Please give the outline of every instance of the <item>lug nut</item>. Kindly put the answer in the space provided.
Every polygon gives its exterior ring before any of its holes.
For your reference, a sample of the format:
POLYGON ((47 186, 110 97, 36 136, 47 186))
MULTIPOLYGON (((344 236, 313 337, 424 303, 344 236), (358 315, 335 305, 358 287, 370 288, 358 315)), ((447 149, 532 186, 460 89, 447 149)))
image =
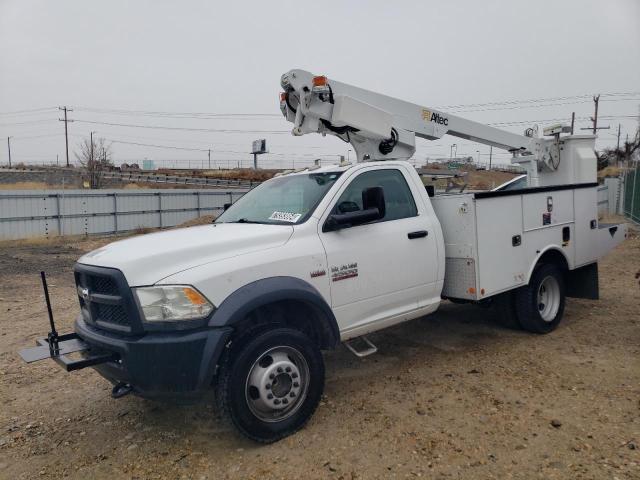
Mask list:
POLYGON ((272 398, 273 400, 273 394, 270 393, 267 395, 267 399, 271 400, 272 398))
POLYGON ((265 385, 266 390, 267 389, 271 389, 271 383, 270 385, 269 383, 265 385))
POLYGON ((283 371, 282 367, 278 367, 277 370, 278 373, 282 373, 283 371))
POLYGON ((298 382, 294 382, 293 385, 293 387, 299 387, 299 383, 298 382))
POLYGON ((298 374, 294 372, 294 373, 291 374, 292 378, 297 378, 298 376, 298 374))
POLYGON ((295 392, 291 391, 293 392, 290 392, 289 396, 292 398, 296 397, 295 396, 295 392))
POLYGON ((278 405, 282 402, 278 399, 275 399, 274 402, 275 405, 278 405))
POLYGON ((275 374, 271 373, 269 376, 270 379, 274 379, 275 378, 275 374))
POLYGON ((288 373, 291 372, 291 367, 286 367, 285 371, 288 373))
POLYGON ((286 398, 285 397, 282 401, 283 404, 288 404, 288 399, 286 398))

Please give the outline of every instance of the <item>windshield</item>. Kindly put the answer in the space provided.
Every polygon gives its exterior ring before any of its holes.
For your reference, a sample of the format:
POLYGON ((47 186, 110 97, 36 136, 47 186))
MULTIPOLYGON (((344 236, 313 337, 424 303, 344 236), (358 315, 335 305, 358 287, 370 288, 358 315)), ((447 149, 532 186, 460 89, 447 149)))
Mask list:
POLYGON ((216 223, 253 223, 276 224, 298 224, 304 222, 311 214, 326 193, 340 176, 342 172, 328 172, 293 175, 274 178, 260 185, 243 196, 216 220, 216 223))

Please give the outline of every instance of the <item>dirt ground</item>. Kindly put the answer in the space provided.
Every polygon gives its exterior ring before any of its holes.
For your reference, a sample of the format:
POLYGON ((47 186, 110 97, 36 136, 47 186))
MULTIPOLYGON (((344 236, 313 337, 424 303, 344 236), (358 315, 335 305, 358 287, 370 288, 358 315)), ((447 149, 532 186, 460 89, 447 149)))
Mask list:
POLYGON ((312 421, 300 432, 274 445, 260 446, 243 438, 217 416, 211 401, 189 406, 156 403, 129 396, 114 401, 110 395, 111 386, 91 369, 67 374, 51 361, 25 365, 16 352, 47 331, 46 312, 37 274, 42 268, 48 272, 55 313, 62 331, 69 331, 78 309, 71 270, 78 256, 109 241, 100 239, 1 244, 0 254, 0 479, 62 478, 133 479, 304 478, 367 479, 371 478, 496 479, 640 479, 640 289, 633 275, 640 269, 640 238, 635 234, 600 263, 601 301, 569 300, 562 325, 554 332, 543 337, 503 328, 491 320, 491 310, 445 303, 440 312, 372 335, 380 353, 358 360, 343 347, 326 354, 327 376, 325 396, 312 421))

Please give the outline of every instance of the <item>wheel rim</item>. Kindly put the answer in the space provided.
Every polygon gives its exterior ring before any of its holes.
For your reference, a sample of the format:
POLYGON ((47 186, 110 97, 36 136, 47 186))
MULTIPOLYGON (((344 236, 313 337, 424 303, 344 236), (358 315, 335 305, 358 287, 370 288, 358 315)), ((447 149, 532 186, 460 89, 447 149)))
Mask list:
POLYGON ((538 304, 538 310, 541 317, 545 322, 551 322, 556 318, 560 305, 560 287, 557 279, 552 276, 546 276, 539 285, 537 298, 538 304))
POLYGON ((302 404, 307 394, 309 379, 309 368, 306 360, 302 354, 293 347, 285 346, 280 346, 269 349, 259 356, 252 366, 247 377, 245 389, 245 396, 249 408, 256 417, 265 422, 275 422, 283 420, 294 414, 302 404))

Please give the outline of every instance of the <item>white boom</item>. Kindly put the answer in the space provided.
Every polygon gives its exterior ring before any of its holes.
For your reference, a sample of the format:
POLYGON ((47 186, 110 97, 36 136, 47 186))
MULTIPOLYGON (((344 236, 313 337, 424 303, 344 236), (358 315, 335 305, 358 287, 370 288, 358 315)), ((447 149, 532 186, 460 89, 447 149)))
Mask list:
POLYGON ((527 169, 529 185, 595 182, 595 157, 591 151, 595 142, 595 136, 560 137, 560 130, 553 133, 554 138, 546 139, 516 134, 412 103, 343 83, 302 70, 294 69, 281 76, 281 84, 284 91, 281 95, 280 107, 285 118, 294 124, 293 135, 302 135, 310 133, 332 134, 352 144, 359 161, 398 159, 409 159, 415 152, 415 136, 430 140, 440 139, 447 134, 510 151, 513 155, 512 162, 521 164, 527 169), (562 170, 562 175, 549 175, 562 170), (561 156, 565 163, 560 170, 561 156), (582 171, 588 163, 587 171, 582 171))

